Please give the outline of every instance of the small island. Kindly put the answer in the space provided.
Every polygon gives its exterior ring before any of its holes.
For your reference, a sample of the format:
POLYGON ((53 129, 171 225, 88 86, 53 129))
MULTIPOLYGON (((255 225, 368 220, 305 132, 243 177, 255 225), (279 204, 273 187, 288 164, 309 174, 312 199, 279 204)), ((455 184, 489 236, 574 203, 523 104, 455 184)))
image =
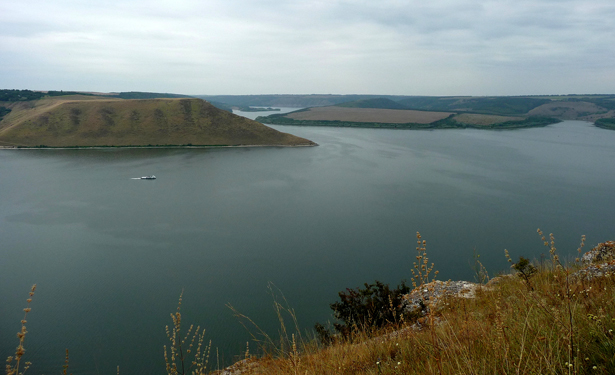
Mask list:
POLYGON ((244 112, 261 112, 276 111, 280 111, 280 108, 264 107, 263 107, 241 106, 243 107, 237 107, 237 110, 244 112))

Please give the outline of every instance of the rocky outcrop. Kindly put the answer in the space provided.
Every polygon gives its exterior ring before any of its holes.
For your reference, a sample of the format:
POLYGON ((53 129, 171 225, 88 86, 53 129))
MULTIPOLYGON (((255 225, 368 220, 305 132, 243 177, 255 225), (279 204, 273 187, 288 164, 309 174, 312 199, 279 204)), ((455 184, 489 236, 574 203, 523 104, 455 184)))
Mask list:
POLYGON ((611 275, 615 275, 615 241, 608 241, 599 244, 591 250, 586 253, 582 256, 581 260, 584 265, 582 269, 571 275, 574 277, 578 277, 588 279, 592 279, 596 277, 602 277, 611 275))
POLYGON ((615 259, 615 241, 608 241, 603 243, 599 243, 596 247, 584 254, 581 259, 583 263, 590 264, 596 263, 607 262, 615 259))
MULTIPOLYGON (((445 297, 474 298, 478 289, 483 288, 489 289, 503 278, 513 276, 509 274, 494 278, 484 285, 465 281, 433 281, 414 289, 409 293, 403 297, 404 308, 405 312, 409 314, 415 313, 428 314, 430 306, 435 307, 439 300, 445 297)), ((583 255, 581 261, 584 267, 570 276, 575 277, 583 277, 588 278, 601 277, 611 275, 615 275, 615 241, 607 241, 598 245, 583 255)))
POLYGON ((420 312, 426 314, 429 310, 429 306, 433 307, 444 297, 474 298, 478 289, 486 286, 481 284, 464 281, 442 281, 436 280, 416 288, 403 297, 404 309, 407 313, 415 313, 420 312))
POLYGON ((258 361, 253 358, 245 358, 247 359, 241 360, 226 368, 225 369, 213 372, 213 374, 218 375, 234 375, 251 374, 258 370, 259 366, 258 361))

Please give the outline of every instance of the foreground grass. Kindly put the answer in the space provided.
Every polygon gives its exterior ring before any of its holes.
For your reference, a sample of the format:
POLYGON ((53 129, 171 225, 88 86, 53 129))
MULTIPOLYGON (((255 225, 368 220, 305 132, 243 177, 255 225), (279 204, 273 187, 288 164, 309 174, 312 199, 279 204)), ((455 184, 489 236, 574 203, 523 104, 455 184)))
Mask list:
POLYGON ((589 279, 572 276, 580 266, 562 267, 553 251, 551 266, 526 272, 527 277, 501 276, 478 288, 474 298, 447 297, 432 304, 427 315, 415 322, 396 324, 377 331, 356 330, 351 337, 340 338, 331 345, 323 346, 314 339, 297 342, 296 336, 282 338, 287 344, 275 348, 269 347, 262 358, 249 358, 238 364, 226 374, 557 374, 615 374, 615 275, 607 274, 589 279))

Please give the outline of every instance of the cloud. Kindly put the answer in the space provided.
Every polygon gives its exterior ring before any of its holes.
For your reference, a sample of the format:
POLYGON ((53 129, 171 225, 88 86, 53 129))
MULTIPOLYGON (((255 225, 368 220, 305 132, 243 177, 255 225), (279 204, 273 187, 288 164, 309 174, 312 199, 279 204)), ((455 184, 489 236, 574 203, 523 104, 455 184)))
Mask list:
POLYGON ((614 87, 615 53, 609 46, 615 42, 615 4, 610 0, 519 0, 513 1, 433 0, 429 2, 411 0, 353 1, 274 1, 177 1, 108 0, 91 3, 72 1, 10 0, 0 5, 0 82, 15 88, 53 88, 107 91, 134 90, 169 91, 192 94, 293 93, 378 93, 430 95, 535 94, 540 93, 603 92, 614 87))

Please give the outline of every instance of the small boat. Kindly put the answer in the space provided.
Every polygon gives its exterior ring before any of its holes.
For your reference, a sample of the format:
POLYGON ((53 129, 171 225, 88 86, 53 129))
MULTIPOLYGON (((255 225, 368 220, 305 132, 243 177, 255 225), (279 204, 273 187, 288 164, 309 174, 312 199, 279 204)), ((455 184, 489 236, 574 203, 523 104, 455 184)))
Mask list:
POLYGON ((150 176, 144 176, 140 178, 143 180, 152 180, 156 179, 156 176, 152 175, 150 176))

